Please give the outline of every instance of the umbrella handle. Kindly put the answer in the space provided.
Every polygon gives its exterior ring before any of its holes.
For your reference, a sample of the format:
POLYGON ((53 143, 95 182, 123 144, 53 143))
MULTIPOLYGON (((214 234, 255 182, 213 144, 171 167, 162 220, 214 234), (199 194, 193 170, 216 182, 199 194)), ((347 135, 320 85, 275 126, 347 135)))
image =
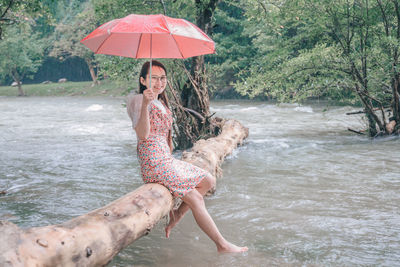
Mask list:
POLYGON ((150 34, 150 77, 149 75, 150 83, 150 89, 152 92, 152 34, 150 34))
POLYGON ((149 85, 150 85, 148 89, 150 89, 152 92, 152 77, 151 79, 152 75, 152 61, 150 57, 150 68, 149 66, 150 70, 149 77, 150 81, 149 85))

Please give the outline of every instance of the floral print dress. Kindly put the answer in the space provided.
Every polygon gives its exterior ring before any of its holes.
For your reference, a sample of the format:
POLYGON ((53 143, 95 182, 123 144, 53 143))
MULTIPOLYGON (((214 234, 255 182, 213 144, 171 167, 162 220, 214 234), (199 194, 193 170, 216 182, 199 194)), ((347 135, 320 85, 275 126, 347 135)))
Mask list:
POLYGON ((182 198, 187 193, 194 189, 201 180, 208 175, 208 172, 198 167, 186 162, 174 158, 171 153, 167 140, 169 131, 171 129, 173 120, 171 111, 167 108, 160 107, 161 103, 152 101, 149 106, 150 134, 147 139, 138 141, 138 157, 140 162, 143 181, 146 183, 158 183, 167 187, 174 196, 182 198))

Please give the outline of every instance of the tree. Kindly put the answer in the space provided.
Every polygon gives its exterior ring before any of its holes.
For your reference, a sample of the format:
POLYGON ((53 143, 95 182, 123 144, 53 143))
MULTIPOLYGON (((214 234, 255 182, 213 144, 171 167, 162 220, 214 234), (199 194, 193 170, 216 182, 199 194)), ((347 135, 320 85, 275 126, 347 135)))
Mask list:
POLYGON ((24 27, 19 26, 9 27, 4 35, 5 39, 0 42, 0 51, 4 51, 0 55, 0 74, 5 78, 10 75, 18 85, 18 96, 24 96, 25 94, 22 88, 21 82, 24 77, 32 74, 37 70, 41 63, 43 58, 44 45, 43 40, 38 37, 38 35, 31 32, 32 28, 28 25, 24 25, 24 27))
MULTIPOLYGON (((368 131, 370 136, 384 135, 393 133, 391 129, 387 127, 388 121, 386 112, 383 110, 390 107, 390 102, 398 102, 398 95, 395 93, 390 101, 391 92, 387 92, 382 85, 387 84, 391 79, 390 71, 387 67, 397 63, 398 59, 391 60, 389 57, 392 51, 390 47, 386 53, 388 56, 384 57, 383 47, 390 45, 385 39, 390 38, 389 28, 382 26, 382 18, 390 19, 390 23, 395 23, 396 16, 387 17, 392 13, 388 10, 385 11, 381 1, 366 1, 357 1, 341 2, 337 5, 326 5, 324 8, 328 18, 327 25, 337 46, 341 53, 341 57, 344 63, 343 69, 351 78, 353 85, 351 89, 357 94, 363 105, 368 122, 368 131), (385 35, 384 28, 387 30, 385 35)), ((393 8, 399 5, 397 1, 390 1, 386 7, 393 8)), ((394 45, 394 53, 399 50, 394 45)), ((392 109, 391 113, 396 113, 396 109, 392 109)))
POLYGON ((246 26, 246 30, 253 39, 253 44, 257 52, 255 56, 248 58, 248 69, 244 69, 240 75, 243 79, 236 84, 236 89, 241 93, 250 97, 273 98, 282 101, 300 101, 312 97, 329 96, 330 90, 323 90, 329 82, 337 77, 338 73, 334 73, 328 78, 326 73, 319 75, 321 64, 328 65, 331 58, 336 56, 333 51, 324 47, 328 37, 316 20, 310 13, 310 11, 298 6, 299 1, 278 1, 258 2, 254 7, 254 2, 248 1, 245 10, 249 22, 246 26))
POLYGON ((28 21, 33 21, 32 17, 42 16, 48 18, 47 13, 46 7, 46 3, 53 0, 42 1, 38 0, 31 0, 27 1, 23 0, 0 0, 0 40, 3 38, 3 34, 6 28, 11 25, 17 25, 21 23, 25 23, 28 21))
MULTIPOLYGON (((393 119, 396 123, 395 129, 392 130, 399 132, 400 126, 400 74, 400 70, 398 69, 400 49, 400 9, 398 0, 393 0, 385 3, 380 0, 377 0, 377 4, 380 11, 380 15, 382 19, 381 31, 384 32, 383 38, 377 38, 377 46, 382 48, 383 53, 387 56, 387 61, 391 64, 385 64, 384 75, 385 73, 387 78, 382 81, 380 85, 382 86, 385 91, 391 88, 391 106, 393 113, 393 119), (390 83, 388 82, 390 78, 390 83)), ((388 126, 389 133, 391 127, 388 126)))
MULTIPOLYGON (((276 98, 282 101, 299 101, 313 97, 327 97, 331 96, 360 103, 363 107, 367 118, 369 136, 392 134, 395 130, 387 115, 396 114, 398 99, 398 70, 397 72, 399 39, 398 35, 399 19, 397 15, 398 1, 388 1, 384 6, 380 1, 372 2, 367 0, 339 1, 326 1, 304 0, 295 4, 289 1, 275 1, 259 2, 256 8, 249 6, 248 15, 253 22, 253 30, 259 34, 255 39, 255 43, 259 48, 259 61, 252 65, 246 78, 236 85, 240 92, 254 97, 261 95, 276 98), (385 112, 389 108, 389 113, 385 112)), ((395 115, 390 118, 398 127, 399 122, 395 115)))
MULTIPOLYGON (((188 79, 182 91, 182 99, 184 106, 194 110, 205 116, 209 116, 209 97, 207 85, 207 78, 205 67, 204 56, 198 56, 191 59, 192 61, 190 73, 193 79, 188 79)), ((212 35, 212 23, 213 15, 217 6, 218 0, 211 0, 207 1, 195 0, 196 14, 196 25, 208 35, 212 35)))
POLYGON ((81 40, 95 28, 97 24, 94 16, 94 12, 92 8, 89 4, 85 4, 86 8, 74 18, 72 22, 68 24, 60 23, 56 26, 55 33, 55 39, 52 50, 49 55, 63 60, 69 57, 80 57, 84 59, 89 69, 94 86, 98 84, 98 77, 95 69, 96 67, 96 61, 93 53, 80 43, 81 40))

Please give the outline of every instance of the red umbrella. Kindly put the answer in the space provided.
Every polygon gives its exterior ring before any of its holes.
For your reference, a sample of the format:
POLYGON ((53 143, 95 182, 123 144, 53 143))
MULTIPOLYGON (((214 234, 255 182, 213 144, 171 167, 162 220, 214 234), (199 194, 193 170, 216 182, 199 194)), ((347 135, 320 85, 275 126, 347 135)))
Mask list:
POLYGON ((215 53, 215 43, 200 29, 195 25, 183 19, 172 18, 162 15, 138 15, 132 14, 123 18, 115 19, 104 24, 96 29, 80 41, 97 54, 104 54, 135 58, 186 58, 201 55, 215 53))
MULTIPOLYGON (((215 53, 215 43, 200 29, 195 25, 183 19, 172 18, 160 14, 156 15, 140 15, 132 14, 122 18, 112 20, 102 25, 80 41, 97 54, 104 54, 135 58, 186 58, 201 55, 215 53)), ((150 59, 150 76, 151 78, 152 63, 150 59)), ((150 80, 150 89, 151 87, 151 79, 150 80)))

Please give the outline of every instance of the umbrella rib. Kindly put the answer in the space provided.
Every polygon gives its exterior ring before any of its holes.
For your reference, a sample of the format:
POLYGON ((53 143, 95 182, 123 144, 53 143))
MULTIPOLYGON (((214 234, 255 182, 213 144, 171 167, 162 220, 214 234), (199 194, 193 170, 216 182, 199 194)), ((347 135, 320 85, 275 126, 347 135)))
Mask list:
POLYGON ((173 39, 176 44, 176 45, 178 48, 178 50, 184 60, 185 57, 183 55, 177 42, 175 39, 174 35, 172 34, 170 30, 167 22, 164 16, 162 16, 163 20, 165 21, 166 27, 167 27, 169 32, 173 39))
POLYGON ((140 47, 142 37, 143 33, 141 33, 139 39, 139 41, 137 47, 135 58, 138 58, 139 47, 140 47))
POLYGON ((98 47, 94 53, 97 54, 97 53, 109 37, 111 36, 112 32, 110 31, 108 32, 107 30, 107 32, 109 36, 103 40, 99 47, 98 47))
POLYGON ((109 33, 107 38, 105 38, 103 42, 102 41, 100 46, 99 44, 99 46, 94 53, 97 54, 97 51, 101 50, 100 49, 110 36, 111 36, 112 32, 109 33))

